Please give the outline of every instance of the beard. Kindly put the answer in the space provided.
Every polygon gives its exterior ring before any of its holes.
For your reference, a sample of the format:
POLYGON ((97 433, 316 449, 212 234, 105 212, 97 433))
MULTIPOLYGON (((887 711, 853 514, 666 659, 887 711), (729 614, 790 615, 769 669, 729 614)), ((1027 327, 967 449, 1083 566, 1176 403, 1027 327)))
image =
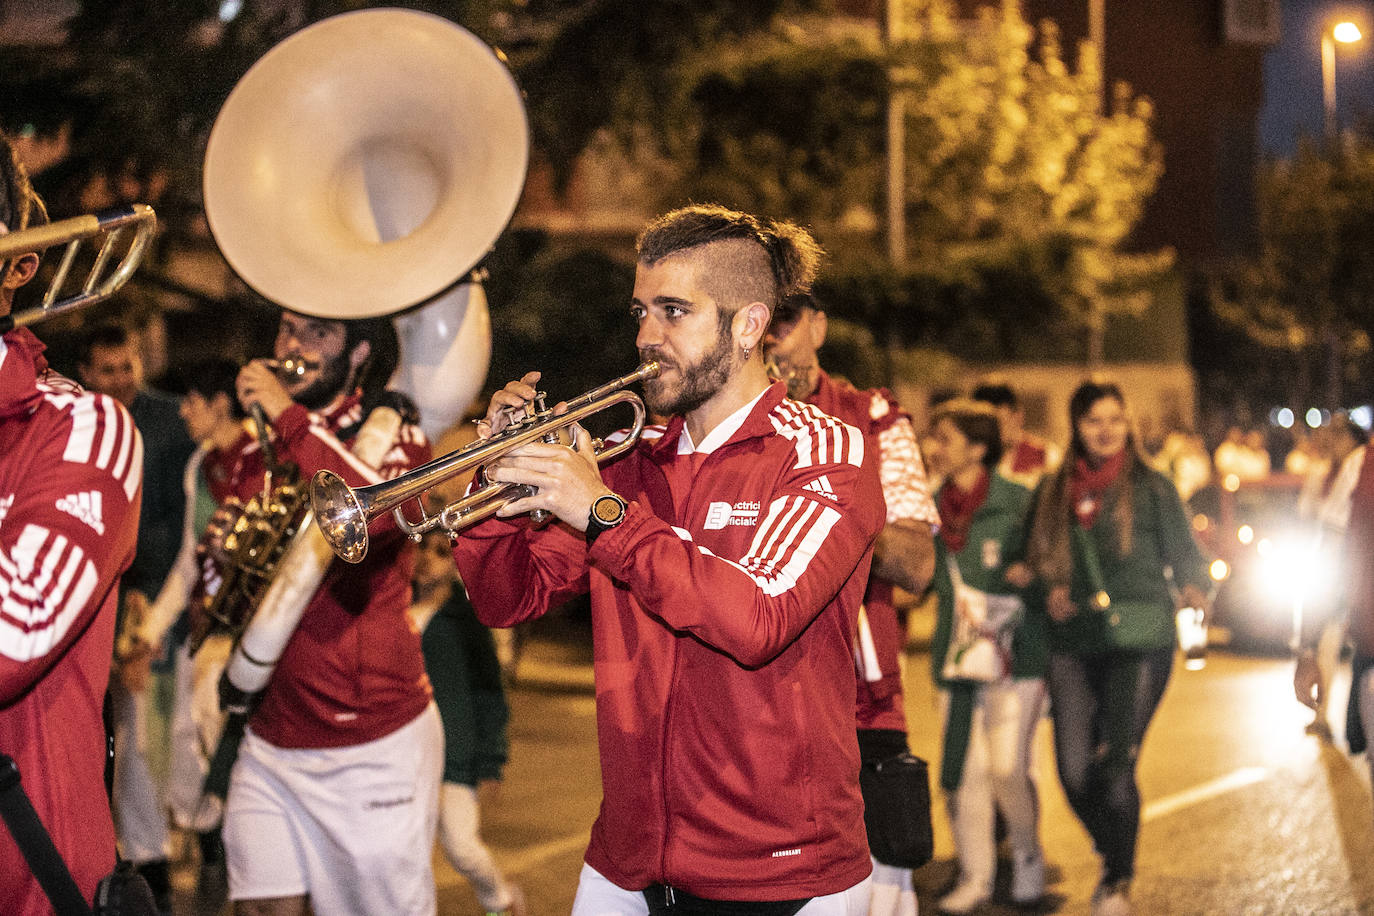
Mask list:
POLYGON ((341 393, 348 382, 351 367, 346 353, 322 364, 315 379, 300 391, 291 393, 293 400, 312 411, 319 410, 329 405, 337 395, 341 393))
POLYGON ((640 351, 641 360, 656 359, 666 368, 677 368, 681 379, 674 391, 660 378, 646 381, 644 387, 646 401, 652 413, 667 417, 687 414, 700 407, 718 393, 734 372, 737 360, 729 322, 722 317, 719 323, 717 340, 713 348, 694 363, 687 365, 677 364, 667 360, 660 354, 649 351, 640 351))

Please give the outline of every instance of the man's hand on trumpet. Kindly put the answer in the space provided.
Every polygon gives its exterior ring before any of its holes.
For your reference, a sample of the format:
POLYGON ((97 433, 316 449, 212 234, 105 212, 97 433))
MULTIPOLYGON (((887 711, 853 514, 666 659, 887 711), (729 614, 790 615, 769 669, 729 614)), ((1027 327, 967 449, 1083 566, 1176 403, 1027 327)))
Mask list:
MULTIPOLYGON (((512 451, 486 466, 486 479, 491 482, 526 484, 537 488, 534 494, 503 505, 496 513, 499 517, 510 517, 544 509, 580 532, 586 532, 593 500, 611 492, 602 481, 597 456, 590 434, 577 423, 567 427, 572 436, 572 446, 539 442, 529 444, 512 451)), ((512 412, 525 408, 536 398, 540 372, 532 371, 494 393, 485 416, 478 424, 479 437, 485 439, 499 434, 510 424, 512 412)), ((565 404, 555 406, 555 415, 564 411, 565 404)))

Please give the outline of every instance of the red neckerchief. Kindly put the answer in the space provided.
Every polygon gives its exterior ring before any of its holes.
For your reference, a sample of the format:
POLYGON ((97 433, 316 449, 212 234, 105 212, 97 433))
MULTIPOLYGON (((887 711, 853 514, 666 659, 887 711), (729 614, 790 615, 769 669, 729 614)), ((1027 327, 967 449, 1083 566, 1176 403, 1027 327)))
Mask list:
POLYGON ((971 490, 965 491, 951 480, 940 491, 938 499, 940 522, 939 536, 951 552, 958 553, 964 548, 970 531, 974 515, 986 500, 990 486, 990 476, 984 468, 971 490))
POLYGON ((1074 511, 1080 525, 1084 528, 1091 528, 1095 522, 1105 492, 1116 480, 1125 464, 1126 450, 1124 449, 1116 455, 1106 460, 1098 468, 1092 468, 1085 458, 1076 458, 1070 481, 1070 497, 1074 511))
POLYGON ((27 328, 16 328, 3 335, 4 352, 0 362, 0 417, 12 417, 31 412, 44 395, 37 389, 37 380, 47 372, 48 364, 42 354, 46 346, 27 328))
POLYGON ((1044 467, 1046 463, 1046 452, 1045 448, 1027 439, 1022 439, 1017 444, 1013 454, 1012 471, 1016 473, 1038 470, 1044 467))

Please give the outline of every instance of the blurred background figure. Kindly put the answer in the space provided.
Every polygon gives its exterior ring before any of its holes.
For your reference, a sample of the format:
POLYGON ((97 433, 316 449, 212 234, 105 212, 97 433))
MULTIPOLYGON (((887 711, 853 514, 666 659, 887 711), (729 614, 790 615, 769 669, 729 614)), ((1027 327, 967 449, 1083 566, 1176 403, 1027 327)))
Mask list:
POLYGON ((1173 481, 1181 499, 1186 502, 1199 490, 1212 480, 1212 459, 1201 436, 1194 432, 1186 430, 1174 430, 1167 435, 1160 450, 1151 461, 1154 467, 1173 481))
POLYGON ((1213 463, 1218 477, 1223 480, 1232 475, 1239 481, 1259 480, 1268 476, 1271 470, 1270 456, 1265 448, 1262 434, 1255 432, 1247 432, 1239 426, 1230 426, 1225 438, 1213 453, 1213 463))
MULTIPOLYGON (((1298 512, 1314 550, 1348 552, 1343 544, 1352 510, 1352 499, 1363 461, 1363 447, 1368 439, 1364 430, 1346 414, 1339 413, 1313 437, 1320 450, 1304 479, 1298 502, 1298 512)), ((1329 742, 1332 736, 1328 712, 1332 680, 1340 664, 1345 641, 1347 616, 1343 601, 1346 589, 1305 590, 1294 613, 1294 647, 1304 672, 1310 671, 1313 678, 1307 704, 1313 709, 1314 717, 1306 732, 1329 742)), ((1367 564, 1368 556, 1359 561, 1367 564)))
MULTIPOLYGON (((180 418, 176 398, 146 386, 140 357, 127 328, 108 322, 94 327, 82 339, 76 367, 81 381, 87 388, 113 397, 128 409, 144 440, 142 459, 144 478, 137 549, 134 561, 122 580, 120 634, 136 632, 147 617, 149 600, 159 591, 177 555, 184 509, 182 474, 194 447, 180 418)), ((147 880, 165 914, 171 911, 171 890, 168 859, 171 852, 163 797, 154 773, 166 773, 166 712, 155 701, 154 677, 163 680, 169 667, 164 659, 157 660, 157 674, 149 672, 154 660, 145 648, 121 637, 117 642, 110 690, 115 728, 115 753, 113 809, 121 852, 147 880)))
POLYGON ((990 404, 995 411, 999 422, 1003 444, 1003 455, 997 471, 1003 476, 1028 488, 1035 488, 1043 475, 1057 468, 1062 460, 1062 452, 1059 447, 1024 429, 1024 413, 1017 395, 1011 385, 1003 382, 986 382, 975 387, 971 396, 974 400, 990 404))
MULTIPOLYGON (((1166 688, 1175 656, 1175 583, 1184 606, 1207 608, 1208 570, 1174 486, 1141 457, 1121 390, 1116 385, 1085 382, 1074 391, 1069 404, 1070 445, 1064 465, 1036 489, 1027 540, 1027 567, 1047 588, 1047 607, 1051 621, 1047 675, 1058 770, 1069 804, 1091 837, 1104 869, 1092 900, 1092 916, 1130 916, 1130 886, 1134 875, 1141 802, 1136 773, 1142 741, 1166 688)), ((1010 580, 1021 579, 1021 570, 1012 570, 1010 580)))
POLYGON ((210 760, 219 741, 225 719, 218 702, 218 679, 228 655, 229 640, 222 635, 204 640, 193 659, 186 639, 192 630, 193 602, 199 595, 200 574, 197 546, 216 508, 229 495, 227 484, 236 457, 253 439, 236 396, 235 383, 239 366, 230 360, 212 359, 190 366, 185 373, 187 391, 179 407, 188 434, 197 444, 183 475, 184 512, 181 544, 177 557, 144 621, 131 636, 150 655, 172 655, 174 686, 169 730, 167 801, 173 827, 197 837, 202 877, 211 869, 223 869, 223 851, 220 835, 223 798, 205 789, 210 760))
POLYGON ((420 633, 425 664, 443 725, 445 744, 443 779, 440 790, 438 829, 439 842, 453 868, 470 882, 481 906, 489 914, 525 915, 523 893, 504 877, 479 834, 481 804, 496 795, 508 757, 507 724, 510 716, 492 633, 477 619, 453 561, 449 537, 444 531, 432 531, 424 536, 416 557, 410 617, 420 633))
POLYGON ((1002 814, 1012 852, 1011 898, 1019 907, 1034 904, 1045 894, 1045 861, 1038 834, 1038 800, 1032 776, 1032 740, 1045 701, 1046 621, 1042 601, 1029 601, 1011 639, 1011 655, 1002 678, 988 683, 947 679, 942 672, 965 587, 987 594, 1019 594, 1022 590, 1005 581, 1006 568, 1020 555, 1030 491, 995 472, 1003 452, 996 413, 984 402, 954 400, 941 405, 933 415, 933 463, 944 471, 944 482, 936 497, 941 519, 934 584, 939 599, 937 622, 931 649, 932 671, 944 708, 941 784, 946 792, 959 864, 958 885, 938 902, 942 913, 967 914, 992 898, 997 863, 995 825, 997 811, 1002 814))
MULTIPOLYGON (((1346 717, 1346 738, 1352 755, 1364 752, 1374 773, 1374 754, 1369 751, 1369 738, 1374 732, 1374 576, 1369 559, 1374 552, 1374 463, 1369 454, 1374 445, 1364 445, 1351 451, 1341 466, 1322 514, 1323 522, 1343 521, 1340 541, 1331 548, 1339 551, 1343 569, 1341 606, 1345 611, 1353 650, 1351 688, 1346 717)), ((1319 654, 1311 644, 1311 631, 1304 628, 1298 647, 1298 657, 1294 672, 1294 692, 1299 701, 1315 710, 1322 702, 1319 654)))

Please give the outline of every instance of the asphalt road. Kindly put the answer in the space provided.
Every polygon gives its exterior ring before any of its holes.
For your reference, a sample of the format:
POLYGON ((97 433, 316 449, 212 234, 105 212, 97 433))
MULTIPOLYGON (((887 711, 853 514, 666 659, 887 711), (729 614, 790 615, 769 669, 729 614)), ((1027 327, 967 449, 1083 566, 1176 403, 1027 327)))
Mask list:
MULTIPOLYGON (((1139 774, 1145 802, 1133 898, 1139 914, 1374 914, 1374 823, 1368 766, 1343 752, 1341 722, 1334 722, 1336 745, 1325 744, 1303 732, 1312 715, 1291 700, 1291 661, 1213 652, 1201 672, 1177 668, 1143 751, 1139 774)), ((500 865, 524 889, 532 916, 556 916, 569 912, 589 828, 600 803, 589 651, 586 641, 566 629, 555 638, 534 639, 523 657, 510 697, 512 758, 500 797, 486 808, 484 832, 500 865)), ((991 916, 1021 912, 1086 914, 1099 869, 1089 841, 1067 808, 1054 769, 1047 719, 1037 734, 1037 770, 1042 806, 1042 834, 1050 866, 1050 889, 1042 907, 1028 911, 994 903, 983 911, 991 916)), ((939 760, 936 698, 929 684, 927 655, 911 654, 906 678, 913 750, 934 764, 939 760)), ((923 913, 936 913, 935 902, 954 878, 953 851, 943 805, 935 793, 936 859, 915 873, 923 913)), ((482 916, 468 884, 435 855, 440 914, 447 916, 482 916)), ((225 913, 218 888, 192 893, 196 871, 190 866, 177 870, 178 915, 225 913)), ((1343 711, 1348 680, 1341 678, 1333 708, 1343 711)))

